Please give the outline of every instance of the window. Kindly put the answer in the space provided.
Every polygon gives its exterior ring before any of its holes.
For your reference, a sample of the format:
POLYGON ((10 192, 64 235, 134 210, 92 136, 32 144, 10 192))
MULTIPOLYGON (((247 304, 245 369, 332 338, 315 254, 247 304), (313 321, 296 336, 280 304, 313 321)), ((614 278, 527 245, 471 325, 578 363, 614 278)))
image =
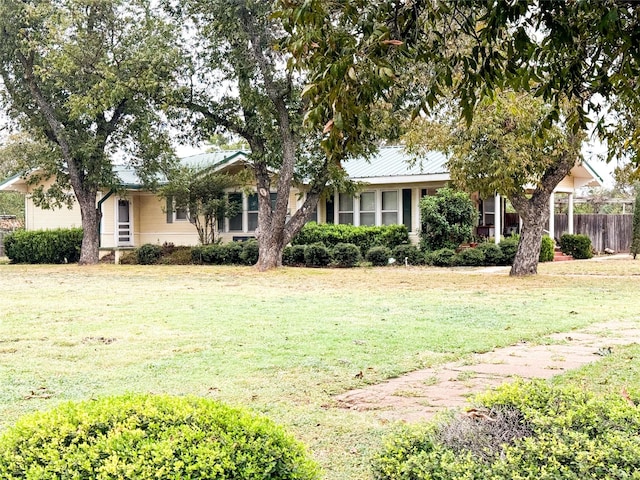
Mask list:
POLYGON ((174 212, 176 221, 187 221, 188 219, 188 210, 185 208, 176 207, 174 212))
POLYGON ((375 192, 363 192, 360 196, 360 225, 366 225, 371 226, 375 225, 375 192))
POLYGON ((247 208, 248 222, 248 231, 255 231, 258 225, 258 212, 259 208, 258 203, 258 197, 256 193, 248 195, 248 204, 247 208))
POLYGON ((490 197, 482 200, 482 215, 483 213, 482 225, 495 225, 495 197, 490 197))
POLYGON ((339 224, 353 224, 353 197, 349 194, 343 193, 339 193, 339 224))
POLYGON ((398 223, 398 191, 382 191, 382 225, 392 225, 398 223))
MULTIPOLYGON (((248 196, 247 207, 248 231, 255 231, 258 226, 258 209, 259 211, 258 197, 257 193, 253 193, 248 196)), ((273 192, 270 195, 270 201, 272 210, 275 209, 277 194, 273 192)))
MULTIPOLYGON (((229 231, 243 231, 242 221, 243 217, 242 208, 240 209, 237 214, 232 217, 229 217, 229 231)), ((232 204, 238 205, 242 207, 242 193, 230 193, 228 197, 229 203, 232 204)))

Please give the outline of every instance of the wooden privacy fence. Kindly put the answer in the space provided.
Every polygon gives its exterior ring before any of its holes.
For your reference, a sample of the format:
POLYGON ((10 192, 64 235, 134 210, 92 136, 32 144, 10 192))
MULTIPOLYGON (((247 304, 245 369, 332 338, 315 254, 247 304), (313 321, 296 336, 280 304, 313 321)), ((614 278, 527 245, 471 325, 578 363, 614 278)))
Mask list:
MULTIPOLYGON (((606 247, 617 252, 628 252, 630 248, 632 237, 632 221, 633 215, 629 214, 578 214, 574 216, 574 233, 587 235, 591 239, 593 247, 597 252, 603 252, 606 247)), ((555 237, 559 239, 561 235, 568 232, 568 215, 564 214, 555 214, 555 237)))
POLYGON ((0 257, 4 257, 5 256, 4 249, 4 239, 7 234, 10 233, 2 230, 0 230, 0 257))

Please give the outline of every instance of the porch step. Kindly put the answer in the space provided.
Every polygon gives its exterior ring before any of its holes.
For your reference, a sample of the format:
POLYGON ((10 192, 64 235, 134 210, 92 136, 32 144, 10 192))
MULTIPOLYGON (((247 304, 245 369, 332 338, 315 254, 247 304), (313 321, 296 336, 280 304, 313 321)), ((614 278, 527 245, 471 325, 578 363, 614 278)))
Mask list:
POLYGON ((553 261, 555 262, 560 261, 570 261, 575 259, 570 255, 567 255, 561 252, 560 250, 556 249, 554 252, 554 257, 553 261))

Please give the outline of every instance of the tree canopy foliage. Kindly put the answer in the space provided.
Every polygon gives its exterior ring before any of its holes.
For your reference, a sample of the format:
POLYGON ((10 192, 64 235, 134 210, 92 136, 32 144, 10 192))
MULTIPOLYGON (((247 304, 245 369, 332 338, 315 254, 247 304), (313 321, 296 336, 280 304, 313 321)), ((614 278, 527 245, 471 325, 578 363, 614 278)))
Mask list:
POLYGON ((408 137, 413 148, 418 151, 422 148, 438 148, 449 155, 448 166, 454 185, 468 192, 478 192, 482 198, 492 197, 497 193, 508 198, 523 221, 522 235, 511 273, 515 275, 536 273, 542 236, 550 211, 549 205, 551 193, 580 159, 581 138, 565 125, 556 122, 550 127, 542 128, 552 108, 541 99, 528 94, 508 91, 495 93, 493 98, 486 97, 478 104, 473 122, 469 126, 456 115, 448 111, 434 121, 421 120, 408 137))
POLYGON ((360 141, 360 132, 367 127, 367 106, 394 89, 407 87, 400 79, 407 66, 419 64, 426 76, 418 86, 411 84, 414 110, 430 112, 448 92, 459 99, 464 118, 469 122, 479 100, 492 94, 498 87, 529 91, 551 105, 544 127, 549 127, 560 118, 564 103, 569 102, 576 107, 565 111, 567 124, 575 131, 586 131, 591 127, 608 140, 611 155, 625 149, 636 155, 637 134, 629 138, 619 134, 621 124, 615 110, 639 111, 640 101, 636 80, 640 73, 640 17, 634 3, 616 0, 569 2, 542 2, 535 0, 418 0, 411 2, 394 2, 386 0, 343 2, 325 2, 321 0, 278 0, 283 15, 290 20, 285 24, 294 37, 290 45, 298 62, 310 71, 306 95, 319 115, 308 118, 320 128, 331 123, 330 142, 337 148, 349 150, 360 141), (343 121, 356 115, 358 121, 343 121))
POLYGON ((219 173, 209 168, 184 166, 175 170, 170 176, 168 184, 161 187, 160 194, 168 200, 167 207, 170 211, 178 209, 184 211, 187 218, 194 226, 198 233, 199 242, 203 245, 211 244, 215 242, 217 230, 217 222, 227 217, 232 216, 241 211, 242 206, 230 202, 225 190, 238 185, 239 179, 225 173, 219 173))
POLYGON ((304 72, 294 72, 289 67, 291 56, 282 46, 286 34, 280 19, 273 16, 271 2, 249 0, 240 2, 187 0, 180 2, 167 2, 176 22, 192 27, 183 38, 183 53, 186 63, 181 83, 169 100, 171 116, 181 124, 192 126, 191 132, 205 140, 219 133, 244 139, 250 150, 248 163, 254 174, 258 197, 258 228, 256 234, 260 247, 259 269, 264 270, 281 265, 282 251, 308 219, 331 176, 344 176, 337 160, 331 162, 320 147, 320 134, 303 128, 303 117, 311 115, 301 95, 304 84, 304 72), (302 206, 294 212, 289 212, 289 202, 292 185, 304 179, 308 186, 302 206), (275 204, 272 209, 271 192, 276 192, 275 204))
POLYGON ((25 1, 7 0, 0 3, 0 73, 3 83, 3 102, 11 118, 37 141, 47 144, 50 154, 36 159, 33 166, 39 170, 28 178, 35 185, 48 178, 55 179, 49 190, 37 189, 34 198, 43 206, 52 205, 72 189, 81 209, 84 233, 80 263, 95 263, 98 259, 98 214, 96 210, 96 195, 99 187, 117 185, 112 166, 115 155, 123 157, 139 169, 142 178, 151 178, 163 163, 169 163, 173 157, 161 117, 155 111, 153 99, 172 75, 177 59, 172 37, 173 33, 147 0, 106 0, 98 2, 89 0, 25 1))

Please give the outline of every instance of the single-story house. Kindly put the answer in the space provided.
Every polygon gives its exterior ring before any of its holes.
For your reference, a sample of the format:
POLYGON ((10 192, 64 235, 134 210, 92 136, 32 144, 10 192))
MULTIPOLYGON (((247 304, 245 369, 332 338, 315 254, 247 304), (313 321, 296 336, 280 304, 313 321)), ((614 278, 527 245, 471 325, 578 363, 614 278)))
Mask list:
MULTIPOLYGON (((433 194, 450 180, 445 157, 441 152, 430 152, 420 160, 414 162, 401 146, 381 147, 374 158, 349 160, 344 167, 349 178, 364 185, 356 196, 337 192, 321 200, 312 220, 322 223, 333 223, 361 225, 405 224, 412 238, 417 241, 420 223, 419 200, 424 196, 433 194)), ((107 191, 99 192, 97 203, 102 212, 100 231, 101 249, 111 249, 136 247, 146 243, 160 244, 170 242, 176 245, 194 245, 198 243, 196 229, 188 220, 187 212, 175 209, 155 193, 145 189, 133 170, 120 166, 115 169, 122 183, 122 193, 107 191)), ((0 191, 7 190, 25 193, 25 228, 31 230, 81 226, 80 210, 77 205, 70 209, 46 210, 33 205, 30 194, 32 190, 23 176, 18 175, 0 182, 0 191)), ((219 236, 225 241, 252 237, 257 225, 257 195, 246 188, 229 191, 229 196, 242 204, 242 212, 219 223, 219 236)), ((478 235, 500 238, 495 233, 507 234, 518 230, 518 223, 505 225, 504 200, 497 194, 494 198, 476 199, 479 209, 478 235)), ((184 164, 203 165, 231 173, 246 168, 247 153, 242 151, 219 151, 182 158, 184 164)), ((586 161, 575 166, 567 177, 556 188, 555 193, 568 194, 570 213, 575 190, 582 187, 602 185, 602 180, 586 161)), ((294 212, 302 203, 300 192, 305 190, 302 185, 292 191, 289 200, 290 211, 294 212)), ((553 221, 548 229, 553 234, 553 221)))

